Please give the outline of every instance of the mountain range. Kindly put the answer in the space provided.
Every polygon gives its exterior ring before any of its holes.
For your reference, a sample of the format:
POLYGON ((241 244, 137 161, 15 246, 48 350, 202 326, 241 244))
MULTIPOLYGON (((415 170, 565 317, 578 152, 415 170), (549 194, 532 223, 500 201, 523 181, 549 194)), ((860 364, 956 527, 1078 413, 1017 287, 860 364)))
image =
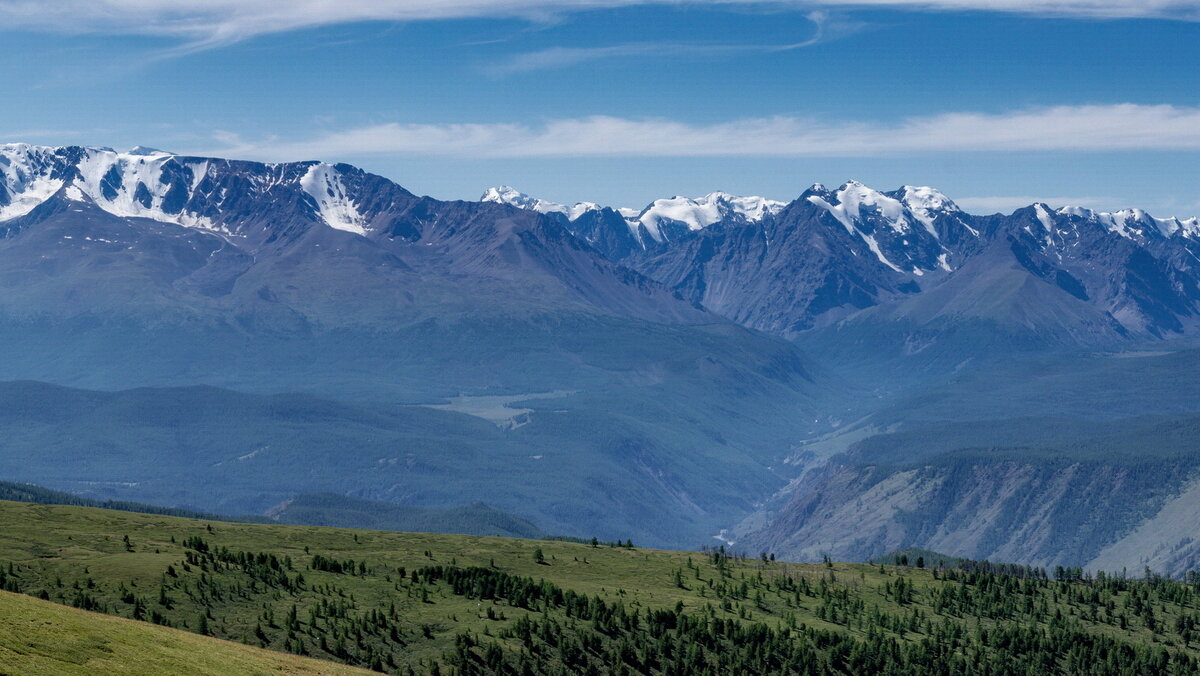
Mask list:
POLYGON ((1154 453, 1164 428, 1191 430, 1200 325, 1200 221, 1034 204, 1010 214, 970 215, 936 189, 906 186, 886 194, 851 181, 833 190, 816 184, 788 203, 719 193, 656 200, 641 210, 546 202, 505 187, 490 189, 476 202, 435 200, 348 165, 305 162, 274 164, 183 156, 157 150, 0 145, 0 347, 7 440, 0 448, 4 477, 105 499, 139 500, 224 513, 262 513, 292 496, 322 492, 433 509, 483 500, 542 530, 685 547, 720 537, 798 557, 869 558, 900 547, 931 547, 947 554, 1050 565, 1150 561, 1177 573, 1198 555, 1169 528, 1149 525, 1186 510, 1200 452, 1187 438, 1154 453), (1089 490, 1087 529, 1037 525, 1061 498, 1081 486, 1089 490), (1031 494, 1019 515, 980 526, 967 517, 947 522, 944 510, 970 516, 973 504, 1004 513, 1031 494), (1002 467, 1019 475, 985 502, 972 492, 1002 467), (1069 467, 1082 483, 1044 488, 1069 467), (972 423, 989 434, 961 435, 945 425, 972 423), (1036 547, 1021 547, 1023 534, 1040 529, 1036 547), (871 517, 871 533, 843 527, 871 517))
POLYGON ((530 198, 508 188, 490 189, 483 198, 553 215, 612 260, 618 260, 709 309, 749 327, 793 339, 814 329, 832 328, 840 333, 879 329, 881 324, 900 325, 910 334, 897 342, 911 351, 925 349, 951 326, 979 322, 998 332, 1061 344, 1086 344, 1193 333, 1200 301, 1200 220, 1158 219, 1137 208, 1108 214, 1077 207, 1052 208, 1039 202, 1005 215, 978 216, 966 213, 944 194, 932 188, 907 186, 885 194, 852 180, 834 190, 816 184, 790 203, 712 193, 702 198, 658 200, 642 210, 614 209, 583 203, 569 208, 530 198), (613 232, 598 233, 598 222, 613 232))
POLYGON ((734 514, 752 509, 755 496, 787 482, 773 466, 780 447, 815 427, 812 369, 797 346, 724 320, 642 274, 610 261, 548 217, 502 204, 434 201, 349 166, 315 163, 269 164, 75 147, 4 146, 0 154, 0 290, 0 349, 18 357, 0 362, 0 379, 12 381, 13 401, 44 401, 44 408, 13 419, 29 436, 11 436, 6 446, 6 477, 105 499, 149 500, 230 513, 260 512, 295 494, 326 491, 435 508, 482 501, 532 519, 542 530, 683 545, 706 539, 734 514), (233 461, 285 436, 287 458, 233 461), (240 393, 265 397, 289 392, 318 398, 309 405, 245 399, 240 393), (35 451, 46 444, 73 460, 63 464, 35 451), (111 404, 122 415, 81 422, 111 404), (86 433, 61 435, 62 421, 79 423, 86 433), (72 389, 42 389, 26 381, 46 382, 72 389))

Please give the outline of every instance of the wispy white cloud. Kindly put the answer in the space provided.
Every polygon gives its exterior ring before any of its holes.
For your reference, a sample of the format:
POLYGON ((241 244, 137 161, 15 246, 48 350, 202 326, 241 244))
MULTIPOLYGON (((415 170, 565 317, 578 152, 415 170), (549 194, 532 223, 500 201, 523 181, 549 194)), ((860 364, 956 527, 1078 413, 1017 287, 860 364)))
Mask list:
POLYGON ((1194 21, 1200 20, 1200 3, 1195 0, 817 0, 817 4, 829 6, 870 7, 886 7, 935 11, 979 11, 1002 12, 1044 16, 1098 18, 1153 18, 1173 20, 1194 21))
POLYGON ((500 76, 535 71, 565 68, 586 63, 622 58, 711 56, 752 51, 763 51, 761 47, 746 45, 714 45, 671 43, 632 43, 597 47, 553 47, 514 55, 497 63, 484 65, 483 70, 488 74, 500 76))
POLYGON ((581 11, 639 5, 771 6, 796 9, 885 7, 929 11, 986 11, 1074 17, 1122 18, 1154 18, 1200 21, 1200 0, 289 0, 99 0, 0 0, 0 24, 4 29, 75 33, 155 35, 182 39, 191 50, 234 42, 253 36, 328 25, 368 21, 403 21, 495 17, 518 17, 539 21, 581 11))
POLYGON ((776 44, 719 44, 651 42, 592 47, 553 47, 514 55, 496 63, 487 64, 482 70, 492 75, 501 76, 534 71, 564 68, 586 63, 625 58, 697 58, 735 54, 784 52, 812 46, 847 36, 867 26, 867 23, 831 16, 825 9, 807 12, 806 17, 814 26, 811 35, 797 42, 776 44))
POLYGON ((271 139, 251 141, 226 133, 217 138, 220 147, 205 150, 223 155, 283 160, 361 156, 379 153, 490 158, 549 157, 878 157, 926 153, 1044 151, 1165 151, 1200 150, 1200 108, 1163 105, 1118 104, 1027 109, 997 114, 962 112, 910 118, 893 124, 786 117, 752 118, 712 124, 695 124, 663 119, 634 119, 604 116, 554 120, 538 124, 498 123, 425 124, 390 123, 343 130, 304 140, 271 139))

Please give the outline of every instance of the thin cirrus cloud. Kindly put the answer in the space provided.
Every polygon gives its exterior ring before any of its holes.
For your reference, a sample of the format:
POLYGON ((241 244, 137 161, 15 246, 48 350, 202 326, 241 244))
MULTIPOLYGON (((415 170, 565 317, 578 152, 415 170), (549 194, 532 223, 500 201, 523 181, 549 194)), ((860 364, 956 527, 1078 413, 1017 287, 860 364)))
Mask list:
POLYGON ((9 30, 27 30, 62 33, 133 34, 163 36, 185 40, 197 48, 226 44, 258 35, 338 24, 369 21, 406 21, 509 17, 542 20, 575 12, 630 6, 749 6, 791 9, 836 8, 892 8, 925 11, 987 11, 1034 15, 1101 18, 1154 18, 1193 21, 1200 20, 1200 0, 396 0, 149 0, 0 0, 0 25, 9 30))
POLYGON ((598 47, 553 47, 514 55, 498 63, 484 65, 482 71, 493 76, 503 76, 536 71, 559 69, 594 62, 625 58, 684 57, 702 57, 774 51, 797 48, 801 45, 775 47, 758 45, 714 45, 675 43, 660 44, 650 43, 632 43, 598 47))
POLYGON ((486 158, 581 157, 878 157, 925 153, 1054 151, 1060 152, 1200 150, 1200 108, 1165 105, 1117 104, 1037 108, 1000 113, 958 112, 911 118, 895 123, 825 121, 795 117, 751 118, 713 124, 695 124, 662 119, 634 119, 606 116, 553 120, 538 124, 504 123, 459 123, 445 124, 387 123, 339 131, 306 140, 247 141, 232 134, 220 134, 217 139, 224 147, 208 151, 222 155, 278 160, 293 160, 386 154, 486 158))
POLYGON ((487 74, 498 77, 528 72, 565 68, 587 63, 626 58, 697 58, 743 54, 784 52, 812 46, 845 37, 866 27, 867 23, 832 17, 825 10, 814 10, 805 15, 813 25, 813 34, 804 40, 782 44, 704 44, 682 43, 634 43, 595 47, 553 47, 514 55, 497 63, 489 63, 481 69, 487 74))

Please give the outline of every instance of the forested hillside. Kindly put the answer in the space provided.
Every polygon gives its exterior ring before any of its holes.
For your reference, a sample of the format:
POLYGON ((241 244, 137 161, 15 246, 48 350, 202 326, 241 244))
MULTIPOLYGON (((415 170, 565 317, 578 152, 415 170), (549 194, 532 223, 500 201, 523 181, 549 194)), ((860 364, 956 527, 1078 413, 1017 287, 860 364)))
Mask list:
POLYGON ((1019 674, 1194 673, 1200 666, 1196 629, 1200 616, 1200 593, 1193 579, 1179 581, 1084 575, 1078 569, 1045 570, 967 562, 936 568, 920 554, 901 565, 782 562, 768 554, 746 558, 721 549, 698 552, 653 551, 622 543, 529 540, 213 522, 85 508, 4 502, 0 504, 0 587, 57 603, 388 673, 409 674, 1019 674))

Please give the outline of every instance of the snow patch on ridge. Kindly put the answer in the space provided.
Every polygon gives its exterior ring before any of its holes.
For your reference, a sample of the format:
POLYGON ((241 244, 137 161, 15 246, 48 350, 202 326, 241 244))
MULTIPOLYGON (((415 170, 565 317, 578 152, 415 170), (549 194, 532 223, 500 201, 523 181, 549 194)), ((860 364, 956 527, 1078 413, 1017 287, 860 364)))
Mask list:
MULTIPOLYGON (((936 216, 935 212, 961 212, 960 208, 951 200, 941 192, 933 188, 925 186, 907 186, 902 186, 903 203, 915 218, 923 224, 928 232, 935 238, 939 237, 934 224, 936 216)), ((975 235, 979 234, 974 229, 968 228, 975 235)))
POLYGON ((45 148, 23 144, 7 144, 0 147, 0 222, 25 215, 47 200, 61 189, 64 182, 60 179, 51 178, 50 173, 47 169, 50 159, 45 148))
POLYGON ((169 213, 163 205, 171 186, 163 183, 163 167, 175 156, 138 147, 135 153, 117 153, 107 150, 87 149, 85 157, 75 165, 80 175, 73 183, 96 204, 109 213, 123 218, 143 218, 203 229, 216 229, 211 220, 182 209, 175 213, 169 213))
MULTIPOLYGON (((65 198, 77 201, 89 200, 105 211, 120 217, 149 219, 204 229, 216 229, 211 220, 186 211, 168 212, 163 205, 171 186, 162 182, 164 164, 177 158, 171 154, 138 147, 129 153, 118 153, 109 149, 91 148, 80 149, 83 154, 71 163, 57 152, 61 149, 21 144, 0 145, 0 194, 7 193, 12 201, 6 206, 0 206, 0 221, 25 215, 66 186, 65 198)), ((179 166, 195 170, 195 165, 180 163, 179 166)), ((193 192, 199 179, 192 182, 193 192)))
MULTIPOLYGON (((755 196, 741 197, 718 191, 698 198, 676 197, 659 199, 642 209, 610 207, 623 217, 635 238, 641 241, 643 232, 659 243, 664 241, 663 225, 678 222, 694 232, 731 217, 737 217, 753 223, 770 214, 776 214, 785 207, 786 203, 755 196)), ((501 203, 545 214, 558 213, 573 222, 586 213, 606 208, 594 202, 579 202, 570 206, 533 197, 506 185, 486 189, 479 201, 501 203)))
MULTIPOLYGON (((25 215, 67 186, 71 190, 63 196, 78 201, 90 201, 103 210, 121 218, 143 218, 230 235, 234 234, 226 224, 214 221, 221 218, 226 194, 203 195, 200 191, 214 164, 213 160, 183 157, 141 146, 124 153, 105 148, 49 147, 20 144, 0 145, 0 222, 25 215), (204 216, 188 205, 203 203, 204 216)), ((331 227, 360 234, 365 234, 366 220, 349 194, 338 169, 326 164, 313 164, 298 181, 281 173, 282 165, 266 165, 273 170, 268 176, 252 175, 248 177, 255 189, 266 192, 283 183, 295 184, 314 198, 319 217, 331 227)))
POLYGON ((1076 206, 1065 206, 1057 211, 1058 214, 1098 223, 1111 232, 1129 239, 1136 239, 1144 237, 1151 233, 1156 233, 1164 237, 1181 236, 1189 238, 1200 237, 1200 218, 1195 217, 1184 220, 1175 217, 1167 218, 1156 218, 1141 209, 1127 209, 1114 212, 1102 212, 1076 206))
POLYGON ((906 215, 905 205, 900 201, 870 188, 857 181, 851 180, 841 187, 834 195, 837 203, 831 204, 822 199, 825 208, 850 230, 858 231, 853 224, 862 218, 862 207, 873 207, 896 233, 907 233, 913 228, 906 215))
POLYGON ((321 217, 330 227, 362 235, 366 234, 365 226, 366 220, 359 211, 355 203, 348 193, 336 168, 331 165, 320 163, 313 165, 300 180, 300 185, 317 203, 321 217))
POLYGON ((65 188, 64 193, 65 197, 70 200, 80 202, 85 201, 85 197, 81 190, 76 185, 70 185, 65 188))
POLYGON ((857 223, 861 216, 861 210, 864 205, 875 207, 896 232, 906 232, 911 228, 904 214, 904 207, 901 202, 871 189, 856 181, 849 181, 833 195, 836 204, 816 195, 808 196, 809 202, 824 209, 846 228, 850 234, 864 241, 880 262, 897 272, 904 272, 884 255, 875 237, 859 229, 857 223))
POLYGON ((1038 203, 1034 205, 1036 217, 1044 228, 1045 232, 1045 243, 1047 248, 1053 248, 1054 242, 1053 237, 1055 233, 1055 223, 1052 216, 1048 212, 1046 208, 1043 204, 1038 203))
POLYGON ((850 234, 857 237, 865 242, 869 248, 876 256, 878 260, 896 272, 904 272, 900 268, 892 263, 882 252, 876 240, 873 236, 863 232, 857 228, 855 222, 848 214, 844 204, 835 205, 818 196, 811 196, 807 199, 813 204, 826 210, 845 227, 850 234))
POLYGON ((533 197, 508 186, 500 186, 487 189, 478 201, 507 204, 523 209, 545 214, 558 213, 566 216, 569 221, 573 221, 590 211, 594 211, 602 209, 600 205, 590 202, 580 202, 570 206, 533 197))
POLYGON ((1048 232, 1052 233, 1054 230, 1054 223, 1053 219, 1043 204, 1039 203, 1034 205, 1036 217, 1045 229, 1048 232))
POLYGON ((721 192, 714 192, 699 198, 676 197, 655 200, 638 215, 637 220, 656 241, 663 241, 662 224, 672 222, 682 223, 691 231, 699 230, 730 217, 739 217, 749 222, 755 222, 770 214, 776 214, 785 207, 786 203, 767 199, 759 196, 740 197, 721 192))

